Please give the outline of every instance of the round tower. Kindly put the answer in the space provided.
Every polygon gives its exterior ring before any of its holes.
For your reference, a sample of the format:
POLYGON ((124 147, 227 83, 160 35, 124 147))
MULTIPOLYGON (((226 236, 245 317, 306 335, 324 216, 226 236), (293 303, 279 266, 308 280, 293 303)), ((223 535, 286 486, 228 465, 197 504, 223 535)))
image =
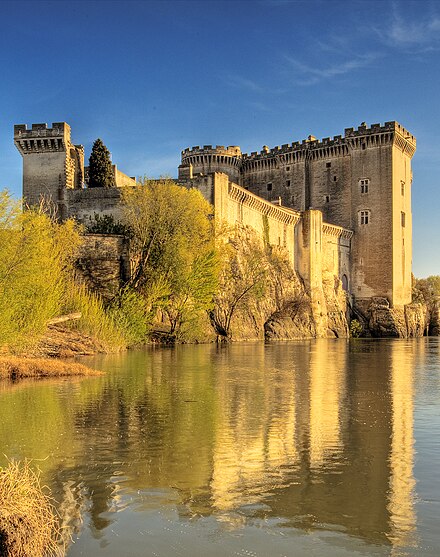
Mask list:
POLYGON ((227 174, 231 182, 240 183, 240 172, 242 161, 242 156, 240 147, 236 146, 215 146, 207 145, 202 148, 198 146, 183 150, 181 154, 181 164, 179 168, 179 179, 187 180, 198 174, 207 174, 215 172, 219 172, 227 174))

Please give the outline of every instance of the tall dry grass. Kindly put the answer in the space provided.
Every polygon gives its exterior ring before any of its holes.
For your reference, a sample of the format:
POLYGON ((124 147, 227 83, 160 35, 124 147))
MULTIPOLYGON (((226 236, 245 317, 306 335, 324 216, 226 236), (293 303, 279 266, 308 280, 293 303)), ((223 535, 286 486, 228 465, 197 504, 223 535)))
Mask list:
POLYGON ((65 555, 66 546, 63 542, 59 527, 58 518, 47 488, 41 486, 39 473, 31 468, 28 461, 20 462, 10 461, 8 467, 0 470, 0 556, 5 557, 61 557, 65 555))
POLYGON ((23 358, 11 355, 0 356, 0 378, 13 379, 17 379, 29 377, 39 378, 44 377, 72 376, 85 375, 99 375, 102 373, 75 362, 68 362, 57 359, 39 358, 23 358))

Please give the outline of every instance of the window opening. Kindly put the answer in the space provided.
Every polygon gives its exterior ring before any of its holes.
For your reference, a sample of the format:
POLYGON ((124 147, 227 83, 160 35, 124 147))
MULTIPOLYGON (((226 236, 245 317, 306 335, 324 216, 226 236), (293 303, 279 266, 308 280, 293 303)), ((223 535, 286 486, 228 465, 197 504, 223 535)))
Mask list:
POLYGON ((364 211, 360 211, 360 224, 363 225, 368 225, 370 220, 370 211, 366 210, 362 210, 364 211))
POLYGON ((359 182, 361 195, 362 194, 364 194, 368 193, 369 189, 369 179, 361 179, 359 182))

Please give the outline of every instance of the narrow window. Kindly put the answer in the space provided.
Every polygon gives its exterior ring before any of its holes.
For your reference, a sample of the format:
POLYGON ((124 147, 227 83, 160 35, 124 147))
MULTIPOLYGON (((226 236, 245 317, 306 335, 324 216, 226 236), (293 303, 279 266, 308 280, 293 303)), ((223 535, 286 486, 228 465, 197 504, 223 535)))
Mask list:
POLYGON ((362 225, 368 225, 370 220, 370 211, 366 210, 364 210, 359 212, 359 224, 362 225))
POLYGON ((369 179, 360 179, 359 182, 360 188, 360 192, 361 194, 365 194, 368 193, 369 187, 369 179))
POLYGON ((286 187, 290 187, 291 183, 290 179, 289 181, 288 179, 286 182, 286 187))
POLYGON ((405 182, 403 181, 401 181, 401 195, 404 196, 405 192, 405 182))
POLYGON ((404 227, 405 227, 405 212, 401 212, 401 226, 404 227))
POLYGON ((330 197, 331 196, 327 195, 325 197, 325 202, 328 203, 330 202, 330 197))
POLYGON ((334 182, 338 181, 337 180, 337 176, 334 176, 334 182))
POLYGON ((326 164, 326 168, 331 168, 331 162, 327 162, 326 164))
POLYGON ((286 172, 289 172, 290 170, 290 166, 287 166, 286 168, 286 172))
POLYGON ((272 191, 272 183, 268 183, 267 186, 267 191, 272 191))

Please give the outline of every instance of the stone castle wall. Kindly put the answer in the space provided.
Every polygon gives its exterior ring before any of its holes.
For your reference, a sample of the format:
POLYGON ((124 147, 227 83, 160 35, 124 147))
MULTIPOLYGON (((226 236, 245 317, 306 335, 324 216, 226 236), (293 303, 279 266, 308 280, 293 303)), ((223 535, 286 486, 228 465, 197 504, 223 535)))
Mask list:
MULTIPOLYGON (((310 297, 310 305, 316 328, 315 332, 317 336, 328 336, 328 307, 329 291, 333 292, 333 298, 337 297, 335 292, 342 289, 343 285, 347 291, 350 283, 351 240, 353 233, 349 230, 323 222, 321 210, 310 210, 301 212, 264 200, 240 186, 231 182, 226 174, 215 173, 207 176, 200 176, 192 179, 189 186, 197 188, 215 207, 216 220, 232 227, 236 225, 253 228, 261 239, 273 246, 283 247, 287 250, 291 264, 303 281, 305 289, 310 297), (330 289, 324 290, 325 283, 330 285, 330 289)), ((338 312, 345 313, 345 299, 342 308, 338 307, 338 312)))
POLYGON ((374 123, 370 128, 363 124, 356 129, 347 128, 344 135, 319 141, 312 136, 300 143, 296 142, 269 149, 266 145, 260 152, 243 154, 238 147, 230 148, 206 146, 182 150, 182 163, 178 170, 181 181, 192 182, 190 177, 215 171, 227 173, 231 181, 239 184, 257 196, 270 201, 281 199, 283 205, 298 211, 312 209, 322 211, 324 221, 353 231, 350 290, 357 299, 362 300, 378 296, 387 298, 393 306, 402 306, 411 302, 411 259, 412 255, 411 224, 411 160, 416 148, 415 138, 397 122, 386 122, 383 126, 374 123))

